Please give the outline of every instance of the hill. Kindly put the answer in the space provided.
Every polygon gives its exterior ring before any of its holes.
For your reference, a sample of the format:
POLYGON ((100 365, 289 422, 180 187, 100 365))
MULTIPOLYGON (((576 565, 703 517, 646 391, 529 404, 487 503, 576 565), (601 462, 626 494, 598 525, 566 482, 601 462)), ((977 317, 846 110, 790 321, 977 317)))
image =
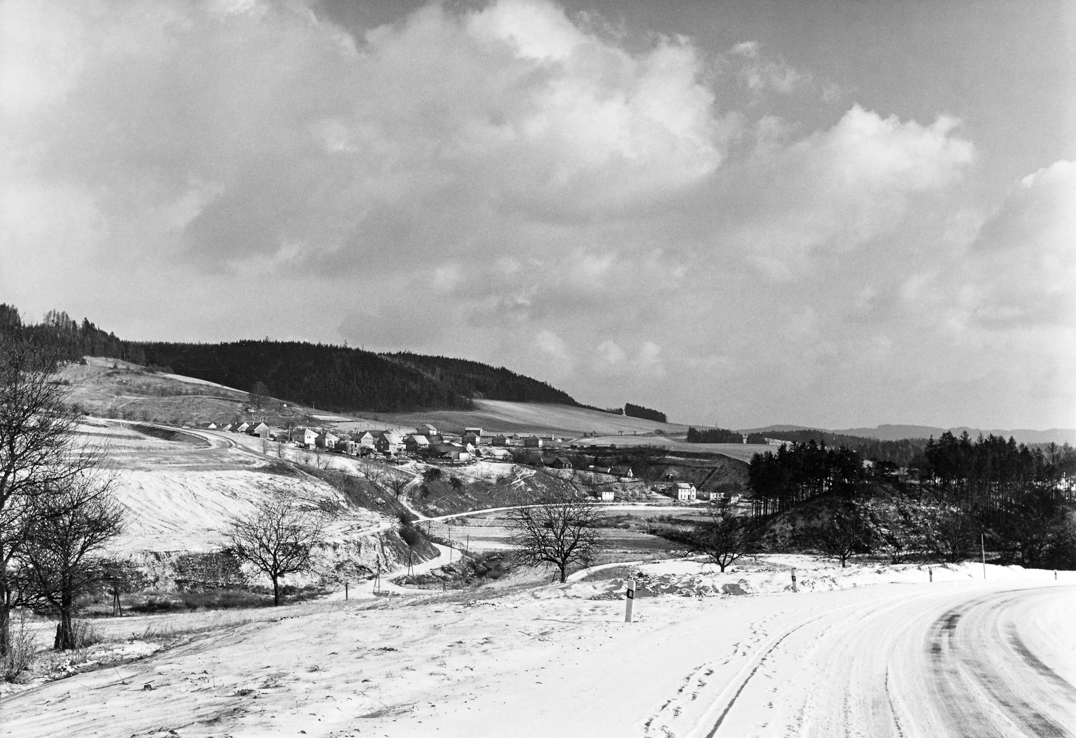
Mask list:
POLYGON ((223 385, 234 389, 337 412, 399 412, 423 409, 473 409, 472 399, 551 403, 580 406, 573 397, 545 383, 506 369, 463 359, 407 353, 379 354, 345 346, 291 342, 245 340, 225 343, 130 342, 103 331, 86 319, 79 323, 63 312, 50 311, 41 324, 24 324, 16 308, 0 303, 0 336, 27 338, 60 359, 75 362, 85 357, 105 357, 223 385))

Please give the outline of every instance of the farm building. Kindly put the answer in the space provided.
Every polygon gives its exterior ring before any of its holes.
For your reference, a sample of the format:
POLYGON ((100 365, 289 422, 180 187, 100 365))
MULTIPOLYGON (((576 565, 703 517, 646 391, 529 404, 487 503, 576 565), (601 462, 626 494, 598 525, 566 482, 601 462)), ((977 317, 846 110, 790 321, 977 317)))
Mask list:
POLYGON ((317 436, 316 432, 308 428, 296 428, 291 430, 290 439, 300 445, 309 448, 314 448, 317 436))
POLYGON ((378 435, 375 444, 375 448, 380 452, 384 454, 394 454, 398 452, 403 443, 402 437, 394 431, 384 431, 378 435))
POLYGON ((611 502, 615 501, 615 494, 614 490, 610 489, 604 489, 600 491, 600 500, 603 502, 611 502))
POLYGON ((417 426, 416 431, 416 435, 421 435, 429 438, 430 436, 438 434, 438 429, 432 425, 424 423, 417 426))
POLYGON ((336 444, 340 440, 338 436, 328 431, 324 431, 316 435, 315 440, 315 444, 318 448, 322 448, 332 450, 336 448, 336 444))
POLYGON ((479 427, 468 427, 464 429, 464 434, 473 434, 480 438, 483 434, 483 429, 479 427))
POLYGON ((404 441, 404 446, 407 451, 411 453, 418 453, 426 451, 430 448, 429 440, 423 435, 413 434, 406 437, 404 441))
POLYGON ((508 446, 508 440, 506 436, 502 435, 495 435, 491 440, 491 445, 501 447, 508 446))
POLYGON ((524 448, 541 448, 543 445, 543 439, 536 436, 531 436, 523 439, 523 444, 524 448))
POLYGON ((693 484, 685 482, 676 482, 671 490, 678 501, 695 501, 697 498, 697 490, 693 484))

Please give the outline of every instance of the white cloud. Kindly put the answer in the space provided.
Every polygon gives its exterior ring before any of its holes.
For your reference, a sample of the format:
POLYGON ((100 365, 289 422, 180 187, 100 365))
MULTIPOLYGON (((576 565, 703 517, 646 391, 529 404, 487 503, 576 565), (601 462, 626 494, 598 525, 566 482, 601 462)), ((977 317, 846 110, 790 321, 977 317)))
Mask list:
POLYGON ((959 121, 944 115, 928 126, 886 118, 855 105, 830 130, 815 133, 784 147, 767 142, 743 168, 729 174, 736 179, 737 193, 732 196, 736 241, 769 277, 789 279, 809 268, 807 257, 819 248, 846 253, 893 231, 907 214, 913 196, 942 190, 956 182, 976 156, 972 143, 953 134, 959 121))
POLYGON ((1025 177, 1015 186, 999 209, 984 225, 967 253, 970 282, 964 289, 961 305, 974 323, 988 328, 1003 329, 1053 325, 1070 328, 1076 326, 1076 162, 1062 160, 1025 177))

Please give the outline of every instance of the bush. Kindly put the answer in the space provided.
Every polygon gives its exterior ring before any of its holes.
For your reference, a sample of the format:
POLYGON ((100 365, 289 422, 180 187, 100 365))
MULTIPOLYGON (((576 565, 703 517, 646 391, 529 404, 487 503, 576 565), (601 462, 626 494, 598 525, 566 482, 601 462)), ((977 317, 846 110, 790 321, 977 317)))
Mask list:
POLYGON ((33 632, 26 628, 25 623, 21 623, 17 629, 13 628, 11 634, 10 648, 0 661, 0 666, 4 682, 19 682, 25 679, 37 658, 37 643, 33 632))

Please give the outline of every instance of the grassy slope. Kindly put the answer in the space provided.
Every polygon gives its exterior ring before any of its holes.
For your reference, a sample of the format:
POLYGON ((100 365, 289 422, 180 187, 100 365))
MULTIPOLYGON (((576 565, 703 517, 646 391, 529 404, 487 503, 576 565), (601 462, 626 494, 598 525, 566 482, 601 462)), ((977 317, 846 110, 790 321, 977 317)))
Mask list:
POLYGON ((547 435, 553 433, 563 436, 575 437, 590 433, 605 435, 651 433, 657 430, 669 434, 685 434, 688 426, 671 423, 662 423, 565 405, 509 402, 492 400, 475 400, 476 411, 430 411, 419 413, 402 413, 379 415, 380 419, 391 424, 413 427, 419 423, 430 422, 447 432, 460 432, 464 427, 481 426, 487 433, 494 432, 524 434, 535 433, 547 435))

